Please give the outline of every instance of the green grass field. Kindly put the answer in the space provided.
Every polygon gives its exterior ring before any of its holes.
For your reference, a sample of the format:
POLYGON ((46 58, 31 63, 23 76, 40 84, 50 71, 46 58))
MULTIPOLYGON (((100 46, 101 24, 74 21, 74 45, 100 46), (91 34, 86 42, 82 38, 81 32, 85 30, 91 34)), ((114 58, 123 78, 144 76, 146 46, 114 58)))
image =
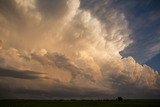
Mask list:
POLYGON ((112 101, 114 100, 106 101, 97 101, 99 100, 93 101, 90 100, 86 101, 59 101, 53 100, 55 101, 49 100, 0 100, 0 107, 160 107, 160 100, 125 100, 121 102, 119 101, 112 101))

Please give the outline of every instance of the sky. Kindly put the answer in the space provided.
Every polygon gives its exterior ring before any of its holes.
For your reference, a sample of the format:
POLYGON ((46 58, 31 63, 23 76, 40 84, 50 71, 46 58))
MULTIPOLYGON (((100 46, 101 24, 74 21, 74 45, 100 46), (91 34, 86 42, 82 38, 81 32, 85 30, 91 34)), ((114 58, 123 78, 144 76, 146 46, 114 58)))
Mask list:
POLYGON ((147 0, 143 1, 137 0, 0 0, 0 99, 81 99, 113 99, 119 96, 126 98, 131 98, 159 99, 160 97, 160 45, 160 0, 147 0))

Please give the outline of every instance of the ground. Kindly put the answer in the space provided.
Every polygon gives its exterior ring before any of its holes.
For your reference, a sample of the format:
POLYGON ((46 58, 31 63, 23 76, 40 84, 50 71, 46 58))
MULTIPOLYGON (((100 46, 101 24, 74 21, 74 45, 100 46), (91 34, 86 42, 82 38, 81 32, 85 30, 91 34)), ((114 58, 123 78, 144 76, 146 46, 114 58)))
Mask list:
POLYGON ((87 100, 88 101, 84 100, 78 101, 72 100, 62 101, 64 100, 59 101, 61 100, 0 100, 0 107, 160 107, 160 100, 126 100, 122 101, 108 100, 93 100, 95 101, 87 100))

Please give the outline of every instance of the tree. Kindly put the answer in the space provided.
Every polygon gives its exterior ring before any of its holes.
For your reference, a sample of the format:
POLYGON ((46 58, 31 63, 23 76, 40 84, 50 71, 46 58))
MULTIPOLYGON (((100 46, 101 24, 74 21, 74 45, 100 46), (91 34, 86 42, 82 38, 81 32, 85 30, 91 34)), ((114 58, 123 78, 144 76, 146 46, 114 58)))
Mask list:
POLYGON ((119 101, 123 101, 123 98, 121 97, 117 97, 116 100, 119 101))

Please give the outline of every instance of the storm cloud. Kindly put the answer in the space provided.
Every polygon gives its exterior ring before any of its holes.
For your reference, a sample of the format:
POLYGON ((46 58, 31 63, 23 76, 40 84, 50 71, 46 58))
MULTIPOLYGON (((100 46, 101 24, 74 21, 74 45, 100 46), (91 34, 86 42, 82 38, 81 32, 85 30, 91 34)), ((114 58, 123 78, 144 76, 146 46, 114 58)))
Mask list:
MULTIPOLYGON (((99 2, 100 5, 106 5, 108 8, 101 8, 93 5, 94 11, 101 11, 105 14, 104 19, 98 18, 92 10, 91 12, 83 2, 78 0, 4 0, 0 0, 0 68, 0 98, 32 98, 43 99, 78 98, 113 98, 116 96, 123 96, 127 98, 160 98, 160 86, 159 82, 160 78, 159 73, 146 65, 141 65, 134 60, 131 56, 124 58, 119 54, 134 41, 129 38, 131 31, 128 26, 128 22, 126 19, 124 14, 115 9, 110 8, 109 1, 104 3, 99 2), (106 19, 106 23, 102 22, 106 19)), ((94 4, 94 0, 92 2, 88 0, 88 4, 94 4)))

